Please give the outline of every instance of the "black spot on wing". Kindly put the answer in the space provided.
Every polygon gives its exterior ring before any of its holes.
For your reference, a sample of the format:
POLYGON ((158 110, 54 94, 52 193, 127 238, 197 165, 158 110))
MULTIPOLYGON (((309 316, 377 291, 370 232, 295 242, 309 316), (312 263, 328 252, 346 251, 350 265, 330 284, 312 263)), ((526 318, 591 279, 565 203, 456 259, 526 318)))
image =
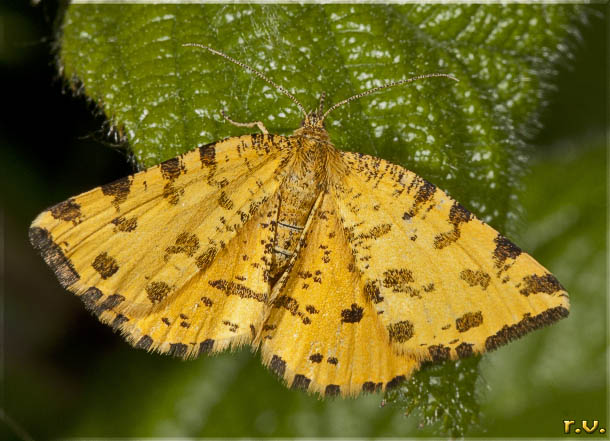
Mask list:
POLYGON ((315 353, 315 354, 310 355, 309 360, 314 363, 319 363, 322 361, 323 357, 323 355, 319 353, 315 353))
POLYGON ((234 204, 233 202, 226 193, 226 192, 222 191, 218 199, 218 203, 223 209, 230 210, 233 208, 234 204))
POLYGON ((130 232, 134 231, 137 227, 137 218, 135 217, 127 218, 123 216, 119 216, 110 222, 115 225, 114 232, 130 232))
POLYGON ((448 221, 453 226, 453 230, 448 232, 444 232, 436 236, 434 242, 434 248, 441 249, 457 241, 461 235, 461 225, 472 220, 474 217, 468 210, 456 201, 455 201, 450 210, 448 221))
POLYGON ((413 217, 417 215, 423 206, 432 199, 436 191, 436 186, 427 181, 423 178, 417 177, 416 182, 418 186, 417 191, 414 196, 414 201, 413 205, 409 211, 403 214, 403 220, 408 220, 413 217))
POLYGON ((80 206, 74 199, 71 198, 52 207, 48 210, 54 218, 64 221, 71 221, 77 224, 81 215, 80 206))
POLYGON ((218 252, 217 248, 213 247, 209 247, 194 260, 199 269, 203 271, 207 269, 211 264, 214 260, 218 252))
POLYGON ((94 287, 90 287, 86 292, 79 296, 82 301, 83 301, 84 305, 87 310, 92 311, 95 307, 98 300, 103 297, 103 293, 99 289, 94 287))
POLYGON ((392 228, 392 224, 380 224, 373 227, 368 231, 360 234, 355 239, 361 239, 366 240, 375 239, 375 240, 382 236, 383 236, 390 232, 392 228))
POLYGON ((215 153, 215 143, 212 143, 199 147, 200 159, 203 167, 211 167, 216 164, 215 153))
POLYGON ((365 393, 373 393, 381 391, 383 384, 384 383, 376 383, 369 381, 364 383, 362 387, 362 391, 365 393))
POLYGON ((449 222, 453 224, 456 227, 463 223, 470 222, 473 218, 472 213, 459 203, 455 201, 450 210, 449 217, 449 222))
POLYGON ((214 344, 214 340, 212 339, 207 339, 200 343, 198 355, 206 354, 211 352, 213 348, 214 344))
POLYGON ((504 263, 508 259, 516 259, 522 252, 522 250, 508 239, 500 234, 498 234, 494 239, 496 247, 493 253, 493 258, 497 267, 500 268, 504 263))
POLYGON ((100 304, 94 308, 92 312, 98 317, 105 311, 112 309, 124 301, 125 297, 118 294, 114 294, 109 296, 100 304))
POLYGON ((91 265, 100 275, 104 280, 107 279, 113 275, 119 270, 119 266, 115 258, 109 256, 107 252, 102 252, 95 258, 91 265))
POLYGON ((112 204, 118 209, 118 207, 121 203, 125 202, 129 194, 132 183, 132 178, 128 176, 117 180, 111 183, 102 186, 101 189, 102 193, 107 196, 112 196, 113 198, 112 204))
POLYGON ((125 316, 121 314, 118 314, 114 319, 112 323, 111 324, 112 329, 115 331, 119 330, 123 324, 130 320, 125 316))
POLYGON ((262 302, 266 300, 266 293, 259 293, 252 290, 246 286, 239 283, 220 279, 222 280, 218 280, 208 281, 209 285, 225 293, 227 296, 232 295, 236 295, 242 298, 247 298, 262 302))
POLYGON ((393 342, 403 343, 407 341, 413 337, 414 333, 414 327, 412 323, 407 320, 403 320, 405 321, 396 322, 389 325, 387 327, 389 333, 390 341, 393 342))
POLYGON ((415 199, 418 204, 423 204, 431 199, 436 191, 436 186, 422 178, 422 183, 419 187, 417 192, 415 196, 415 199))
POLYGON ((155 304, 160 302, 164 300, 167 296, 171 289, 169 285, 165 282, 161 281, 153 281, 147 285, 145 289, 147 296, 151 303, 155 304))
POLYGON ((181 173, 185 172, 185 166, 181 161, 179 157, 175 157, 168 160, 160 164, 160 170, 163 178, 169 181, 173 181, 179 177, 181 173))
POLYGON ((164 187, 163 192, 163 198, 166 199, 169 204, 173 205, 177 205, 181 198, 184 194, 184 187, 177 187, 173 185, 173 181, 169 181, 164 187))
POLYGON ((442 345, 435 345, 427 347, 432 360, 436 362, 448 360, 450 356, 450 348, 442 345))
POLYGON ((473 344, 463 342, 455 348, 455 350, 459 358, 463 358, 471 356, 473 353, 473 344))
POLYGON ((391 288, 393 292, 403 292, 408 293, 414 291, 412 287, 409 287, 409 284, 415 282, 411 271, 405 268, 397 268, 395 269, 389 269, 384 272, 383 286, 386 288, 391 288))
POLYGON ((308 388, 311 381, 312 380, 303 375, 299 374, 297 374, 294 378, 291 387, 291 389, 306 391, 308 388))
POLYGON ((311 314, 316 314, 320 312, 312 305, 306 305, 306 311, 311 314))
POLYGON ((353 303, 349 309, 345 309, 341 311, 341 322, 346 323, 359 323, 363 316, 363 308, 354 303, 353 303))
POLYGON ((483 322, 483 316, 481 311, 477 311, 475 312, 470 312, 466 313, 462 316, 456 319, 456 329, 460 332, 465 332, 474 327, 480 326, 483 322))
POLYGON ((285 372, 286 366, 286 362, 280 357, 274 354, 269 365, 270 370, 271 370, 278 375, 282 377, 283 377, 285 372))
POLYGON ((563 291, 564 287, 560 283, 552 274, 548 273, 541 276, 535 275, 529 275, 524 277, 523 280, 524 287, 520 291, 521 295, 528 296, 531 294, 541 293, 552 294, 559 291, 563 291))
POLYGON ((188 349, 188 346, 184 344, 180 343, 170 343, 170 348, 168 352, 169 355, 183 358, 186 354, 188 349))
POLYGON ((395 377, 386 384, 386 390, 390 390, 395 388, 399 386, 400 384, 406 380, 406 378, 404 375, 400 375, 395 377))
POLYGON ((183 253, 187 255, 188 257, 192 257, 199 248, 199 241, 198 237, 194 234, 190 234, 186 232, 181 232, 177 237, 174 245, 167 247, 165 251, 166 253, 166 258, 168 258, 170 254, 176 254, 183 253))
POLYGON ((231 322, 227 320, 225 320, 221 323, 224 325, 228 327, 230 332, 235 333, 237 332, 237 329, 239 329, 239 324, 231 322))
POLYGON ((148 350, 151 346, 153 342, 153 340, 150 336, 146 335, 145 335, 140 338, 140 340, 136 343, 135 347, 139 349, 141 349, 148 350))
POLYGON ((377 282, 373 281, 370 281, 365 284, 364 289, 364 293, 367 298, 371 301, 376 304, 380 303, 385 299, 381 295, 379 287, 377 286, 377 282))
POLYGON ((326 386, 325 391, 325 396, 338 396, 340 393, 340 386, 338 385, 330 384, 326 386))
POLYGON ((460 279, 461 279, 467 282, 469 286, 473 287, 479 285, 484 291, 489 286, 491 279, 489 274, 481 270, 476 270, 466 269, 460 272, 460 279))
POLYGON ((288 310, 292 315, 296 315, 298 312, 299 304, 294 298, 284 295, 278 297, 273 301, 273 306, 277 308, 284 308, 288 310))

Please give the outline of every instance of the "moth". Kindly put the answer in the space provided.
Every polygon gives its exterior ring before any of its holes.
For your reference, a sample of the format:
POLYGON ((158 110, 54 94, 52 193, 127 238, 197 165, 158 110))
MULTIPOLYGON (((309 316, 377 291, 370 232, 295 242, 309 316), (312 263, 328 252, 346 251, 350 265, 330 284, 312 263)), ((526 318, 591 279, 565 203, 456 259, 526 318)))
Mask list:
POLYGON ((290 136, 270 135, 260 121, 244 124, 225 118, 235 124, 259 128, 262 133, 229 138, 205 145, 148 169, 71 198, 44 211, 33 221, 28 237, 65 288, 76 294, 101 322, 109 324, 137 348, 188 358, 247 345, 262 352, 262 362, 292 387, 330 397, 380 391, 397 386, 425 361, 456 359, 492 350, 533 330, 569 315, 569 296, 557 279, 535 260, 434 185, 402 167, 374 157, 335 149, 323 124, 327 115, 339 106, 379 90, 431 76, 454 78, 447 74, 429 74, 371 89, 342 101, 323 112, 324 94, 317 109, 308 113, 292 94, 254 69, 205 45, 187 44, 200 47, 248 69, 294 101, 304 116, 303 124, 290 136))

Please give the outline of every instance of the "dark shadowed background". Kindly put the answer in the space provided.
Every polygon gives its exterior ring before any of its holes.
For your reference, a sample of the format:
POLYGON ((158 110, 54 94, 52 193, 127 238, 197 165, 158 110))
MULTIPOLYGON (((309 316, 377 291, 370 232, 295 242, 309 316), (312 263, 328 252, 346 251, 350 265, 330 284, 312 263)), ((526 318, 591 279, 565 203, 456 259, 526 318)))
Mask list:
MULTIPOLYGON (((45 2, 37 7, 18 1, 0 4, 0 56, 3 116, 0 137, 0 176, 3 218, 3 364, 2 405, 9 418, 0 429, 1 439, 17 439, 16 425, 36 439, 75 436, 412 436, 437 434, 434 427, 418 428, 418 416, 404 417, 400 408, 378 406, 383 396, 371 395, 354 400, 322 400, 285 388, 247 350, 186 362, 134 349, 88 313, 77 298, 60 287, 54 276, 27 242, 27 228, 37 214, 50 205, 134 171, 123 151, 109 141, 104 117, 82 97, 74 97, 65 89, 56 67, 54 22, 62 17, 55 2, 45 2)), ((521 196, 523 215, 512 227, 514 241, 538 259, 557 276, 571 295, 572 310, 569 318, 483 357, 477 390, 482 420, 467 435, 560 437, 563 432, 563 420, 600 420, 600 427, 607 428, 607 252, 606 245, 607 215, 606 175, 607 169, 607 6, 595 6, 589 25, 581 27, 572 62, 560 65, 560 73, 541 118, 542 130, 530 142, 528 168, 521 196)))

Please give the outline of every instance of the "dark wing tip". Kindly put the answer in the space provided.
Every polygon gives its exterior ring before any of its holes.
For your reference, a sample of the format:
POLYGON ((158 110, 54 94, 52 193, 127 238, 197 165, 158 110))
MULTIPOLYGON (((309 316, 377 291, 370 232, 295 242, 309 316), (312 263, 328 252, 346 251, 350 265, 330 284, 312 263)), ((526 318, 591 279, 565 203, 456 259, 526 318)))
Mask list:
POLYGON ((65 288, 67 288, 79 280, 80 276, 69 259, 64 254, 60 247, 54 242, 51 235, 48 230, 37 226, 32 226, 29 230, 29 240, 33 247, 40 253, 44 260, 55 273, 61 285, 65 288))
POLYGON ((501 346, 506 344, 511 341, 519 338, 532 331, 553 323, 569 315, 569 309, 564 306, 559 306, 550 308, 535 316, 527 315, 519 322, 510 326, 506 325, 499 331, 486 339, 485 346, 486 350, 494 350, 501 346))

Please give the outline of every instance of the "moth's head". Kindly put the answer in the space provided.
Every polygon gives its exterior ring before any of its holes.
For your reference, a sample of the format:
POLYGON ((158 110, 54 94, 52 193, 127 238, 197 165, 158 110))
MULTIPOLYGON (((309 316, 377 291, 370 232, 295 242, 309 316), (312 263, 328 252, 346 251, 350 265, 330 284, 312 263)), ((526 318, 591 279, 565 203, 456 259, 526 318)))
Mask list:
POLYGON ((325 93, 321 95, 319 107, 313 110, 307 114, 301 123, 300 128, 295 131, 295 135, 305 136, 305 137, 320 141, 329 141, 329 136, 324 126, 324 119, 323 108, 325 93))
POLYGON ((324 129, 324 125, 322 116, 318 110, 313 110, 305 116, 301 123, 300 127, 306 127, 313 128, 324 129))

